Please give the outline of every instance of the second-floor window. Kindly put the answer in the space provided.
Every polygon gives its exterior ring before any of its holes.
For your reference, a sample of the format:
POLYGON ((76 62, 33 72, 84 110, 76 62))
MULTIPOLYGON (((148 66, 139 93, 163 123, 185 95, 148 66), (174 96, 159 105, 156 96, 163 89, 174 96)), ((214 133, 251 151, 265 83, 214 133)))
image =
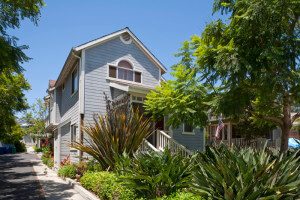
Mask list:
POLYGON ((114 78, 130 81, 135 81, 133 82, 141 83, 141 72, 135 71, 130 63, 124 60, 123 60, 118 63, 118 66, 114 66, 110 65, 109 68, 109 77, 114 78))
POLYGON ((72 73, 72 94, 76 92, 78 89, 78 73, 77 66, 76 68, 72 73))

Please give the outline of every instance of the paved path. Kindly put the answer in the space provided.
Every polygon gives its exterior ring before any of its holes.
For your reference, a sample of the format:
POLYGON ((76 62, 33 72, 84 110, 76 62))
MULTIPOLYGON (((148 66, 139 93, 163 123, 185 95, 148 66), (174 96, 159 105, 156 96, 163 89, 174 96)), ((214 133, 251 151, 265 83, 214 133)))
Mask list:
POLYGON ((0 199, 5 199, 29 200, 33 199, 52 200, 66 200, 64 199, 80 200, 85 199, 73 189, 65 182, 61 179, 57 177, 56 173, 44 166, 41 161, 35 153, 34 154, 30 148, 28 153, 9 154, 7 155, 0 155, 0 199))
POLYGON ((37 158, 37 156, 33 154, 23 153, 17 153, 19 154, 14 154, 0 155, 0 199, 5 199, 9 200, 14 199, 22 200, 40 199, 45 199, 41 188, 38 181, 32 165, 31 160, 37 158))

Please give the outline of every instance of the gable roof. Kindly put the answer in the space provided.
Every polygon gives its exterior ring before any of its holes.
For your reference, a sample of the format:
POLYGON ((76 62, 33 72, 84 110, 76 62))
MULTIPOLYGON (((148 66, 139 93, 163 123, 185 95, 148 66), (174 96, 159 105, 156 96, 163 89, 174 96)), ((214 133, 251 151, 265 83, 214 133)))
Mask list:
POLYGON ((109 40, 118 36, 119 36, 124 33, 128 33, 130 35, 132 39, 135 43, 156 65, 156 66, 160 68, 162 73, 160 74, 163 74, 167 72, 167 70, 164 66, 148 49, 130 30, 127 26, 126 28, 120 30, 107 35, 103 36, 99 38, 86 43, 85 43, 73 48, 74 51, 80 51, 84 49, 90 48, 94 46, 98 45, 109 40))
POLYGON ((120 36, 120 35, 124 33, 128 33, 130 36, 133 42, 142 50, 149 59, 153 61, 153 62, 157 67, 161 69, 161 75, 162 75, 167 72, 167 70, 163 65, 147 48, 130 30, 128 27, 125 28, 99 38, 80 45, 76 47, 71 48, 71 49, 63 67, 63 68, 60 73, 54 86, 58 86, 62 84, 66 76, 71 69, 72 66, 69 64, 76 62, 77 58, 81 55, 81 51, 98 45, 103 43, 120 36))

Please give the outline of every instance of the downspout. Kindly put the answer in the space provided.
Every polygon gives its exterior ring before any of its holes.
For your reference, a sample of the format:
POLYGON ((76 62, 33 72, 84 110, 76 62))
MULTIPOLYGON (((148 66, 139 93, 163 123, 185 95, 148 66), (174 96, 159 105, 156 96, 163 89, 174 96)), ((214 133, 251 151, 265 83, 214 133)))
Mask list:
MULTIPOLYGON (((83 134, 81 130, 82 121, 84 116, 84 84, 85 68, 84 66, 85 52, 83 49, 81 57, 76 55, 74 52, 75 51, 73 47, 72 52, 72 56, 79 59, 80 64, 79 71, 79 92, 78 99, 79 103, 78 118, 78 130, 80 141, 81 143, 83 140, 83 134)), ((82 159, 83 153, 82 151, 79 151, 78 154, 80 160, 82 159)))

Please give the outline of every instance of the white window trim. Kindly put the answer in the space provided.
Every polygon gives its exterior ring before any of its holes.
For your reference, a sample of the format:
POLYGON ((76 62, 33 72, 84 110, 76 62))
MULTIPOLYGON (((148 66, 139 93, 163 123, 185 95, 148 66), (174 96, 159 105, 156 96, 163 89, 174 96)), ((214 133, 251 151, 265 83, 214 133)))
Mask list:
POLYGON ((183 129, 182 134, 185 135, 195 135, 195 127, 192 132, 185 132, 184 129, 185 123, 183 123, 183 129))
POLYGON ((143 72, 140 70, 135 69, 133 65, 133 69, 130 69, 122 67, 119 66, 111 63, 107 63, 107 77, 108 79, 117 80, 125 81, 125 82, 138 84, 143 84, 143 72), (141 82, 139 83, 140 82, 135 82, 135 74, 133 74, 133 81, 123 79, 119 79, 118 76, 118 68, 119 68, 135 72, 137 72, 141 73, 141 82), (110 66, 115 67, 117 68, 116 73, 116 78, 110 77, 109 76, 109 68, 110 66))
POLYGON ((79 70, 78 72, 79 69, 78 68, 79 64, 76 64, 76 67, 72 70, 71 75, 71 91, 73 88, 72 89, 73 85, 73 73, 77 68, 77 90, 74 90, 74 91, 71 95, 72 98, 78 91, 79 87, 79 70))

